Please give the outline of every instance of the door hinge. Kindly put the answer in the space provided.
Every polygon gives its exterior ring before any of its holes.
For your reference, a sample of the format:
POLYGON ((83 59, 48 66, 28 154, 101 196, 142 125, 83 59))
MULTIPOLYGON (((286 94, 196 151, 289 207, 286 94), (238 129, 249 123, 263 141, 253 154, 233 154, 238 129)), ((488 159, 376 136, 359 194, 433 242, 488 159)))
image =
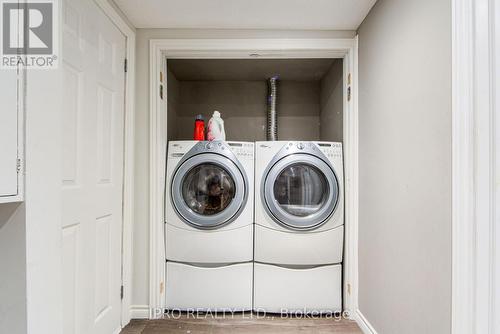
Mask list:
POLYGON ((124 286, 122 285, 120 289, 120 296, 121 300, 123 300, 124 294, 124 286))
POLYGON ((128 68, 127 60, 125 57, 124 62, 124 72, 127 72, 128 68))
POLYGON ((17 172, 18 174, 21 170, 21 159, 18 158, 17 161, 17 166, 16 164, 17 172))
POLYGON ((352 94, 351 91, 351 84, 352 80, 351 77, 351 73, 349 73, 347 79, 347 86, 348 84, 347 93, 347 101, 351 101, 352 94))

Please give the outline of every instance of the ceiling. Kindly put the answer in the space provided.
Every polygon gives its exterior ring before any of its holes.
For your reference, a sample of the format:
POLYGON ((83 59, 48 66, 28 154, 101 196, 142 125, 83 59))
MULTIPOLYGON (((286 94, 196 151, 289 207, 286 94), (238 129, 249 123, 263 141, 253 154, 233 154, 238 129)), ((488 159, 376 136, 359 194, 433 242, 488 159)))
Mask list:
POLYGON ((166 28, 229 29, 292 29, 345 30, 356 30, 377 0, 113 0, 136 28, 166 28))
POLYGON ((178 80, 185 81, 205 81, 209 80, 232 81, 246 81, 265 80, 273 76, 278 75, 281 80, 300 81, 316 81, 321 79, 330 68, 334 61, 342 61, 334 59, 170 59, 167 61, 168 67, 178 80))

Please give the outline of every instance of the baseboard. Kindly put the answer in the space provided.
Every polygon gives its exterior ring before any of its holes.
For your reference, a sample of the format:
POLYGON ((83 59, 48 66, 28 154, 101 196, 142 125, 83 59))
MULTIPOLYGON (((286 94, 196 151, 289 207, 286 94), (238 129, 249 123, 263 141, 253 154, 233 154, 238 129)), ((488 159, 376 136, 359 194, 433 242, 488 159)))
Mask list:
POLYGON ((131 305, 130 310, 130 318, 133 319, 149 319, 150 314, 149 309, 149 305, 131 305))
POLYGON ((364 316, 358 308, 355 313, 354 319, 362 331, 366 334, 378 334, 377 332, 364 316))

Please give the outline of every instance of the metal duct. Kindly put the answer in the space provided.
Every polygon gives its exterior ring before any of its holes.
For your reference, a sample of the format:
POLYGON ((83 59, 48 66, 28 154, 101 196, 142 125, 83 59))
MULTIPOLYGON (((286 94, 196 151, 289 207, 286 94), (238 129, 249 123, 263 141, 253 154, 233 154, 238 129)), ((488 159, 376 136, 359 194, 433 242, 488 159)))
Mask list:
POLYGON ((267 119, 267 137, 266 135, 268 141, 274 141, 278 140, 277 129, 277 112, 276 108, 277 94, 277 83, 279 77, 275 76, 268 79, 268 96, 267 119))

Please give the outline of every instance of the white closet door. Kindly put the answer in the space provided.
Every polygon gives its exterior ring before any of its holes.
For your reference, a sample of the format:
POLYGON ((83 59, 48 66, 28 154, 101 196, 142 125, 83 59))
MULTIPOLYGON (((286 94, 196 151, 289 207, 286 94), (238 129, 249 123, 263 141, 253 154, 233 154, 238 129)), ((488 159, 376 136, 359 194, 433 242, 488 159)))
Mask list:
POLYGON ((63 160, 61 185, 63 194, 63 258, 64 334, 83 333, 103 334, 116 333, 121 328, 121 260, 123 165, 124 135, 124 95, 125 79, 123 65, 125 54, 125 38, 93 0, 63 0, 63 60, 61 64, 64 75, 62 146, 63 160))

